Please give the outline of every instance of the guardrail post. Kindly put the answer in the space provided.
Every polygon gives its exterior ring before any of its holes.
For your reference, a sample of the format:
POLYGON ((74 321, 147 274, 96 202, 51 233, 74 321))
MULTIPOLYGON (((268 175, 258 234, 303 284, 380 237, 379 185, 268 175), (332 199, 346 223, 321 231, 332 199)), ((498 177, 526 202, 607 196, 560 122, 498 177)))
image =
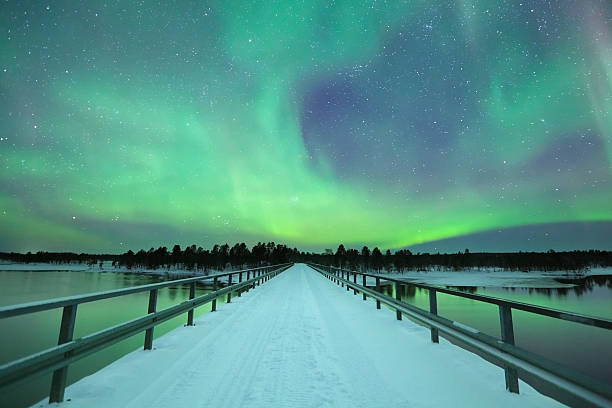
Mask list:
MULTIPOLYGON (((188 315, 187 324, 189 326, 193 326, 194 309, 193 308, 188 311, 188 315)), ((192 282, 190 283, 189 300, 194 299, 195 295, 195 288, 196 282, 192 282)))
MULTIPOLYGON (((344 272, 341 268, 340 270, 340 278, 343 279, 344 279, 344 272)), ((340 282, 341 287, 344 287, 344 283, 345 282, 341 281, 340 282)))
MULTIPOLYGON (((231 287, 232 285, 232 274, 230 274, 228 278, 228 287, 231 287)), ((231 288, 230 290, 227 294, 227 303, 230 303, 231 301, 231 288)))
MULTIPOLYGON (((258 272, 257 270, 257 277, 259 278, 261 276, 262 272, 260 269, 258 272)), ((260 284, 261 278, 256 281, 257 286, 261 285, 260 284)), ((266 269, 267 271, 267 268, 266 269)))
MULTIPOLYGON (((156 311, 156 307, 158 290, 154 289, 149 292, 148 314, 155 313, 156 311)), ((153 337, 154 327, 148 328, 145 333, 144 350, 151 350, 152 348, 153 337)))
POLYGON ((346 273, 346 278, 347 282, 346 289, 348 291, 350 291, 350 288, 348 282, 350 282, 350 271, 347 270, 346 273))
MULTIPOLYGON (((429 289, 429 297, 430 313, 437 315, 437 303, 436 290, 434 289, 429 289)), ((439 343, 439 336, 438 329, 433 327, 431 327, 431 341, 435 343, 439 343)))
MULTIPOLYGON (((58 340, 58 345, 60 345, 72 341, 76 317, 77 304, 66 306, 63 309, 58 340)), ((64 398, 64 394, 66 385, 67 372, 68 366, 61 367, 53 372, 51 387, 49 398, 49 403, 62 402, 64 398)), ((72 352, 68 352, 63 355, 67 358, 72 352)))
MULTIPOLYGON (((239 279, 238 283, 241 283, 242 281, 242 277, 243 273, 241 271, 239 274, 239 279)), ((238 294, 237 292, 238 297, 241 297, 242 290, 238 290, 238 294)))
POLYGON ((353 274, 353 282, 355 285, 353 289, 354 291, 354 295, 357 295, 356 283, 357 281, 357 274, 355 271, 353 274))
MULTIPOLYGON (((499 305, 499 309, 501 333, 501 338, 503 342, 511 345, 515 345, 514 337, 511 307, 507 305, 499 305)), ((519 393, 518 376, 517 370, 515 368, 508 366, 504 366, 506 386, 507 390, 513 393, 519 393)))
MULTIPOLYGON (((364 275, 362 275, 362 285, 365 289, 366 285, 366 276, 364 275)), ((365 291, 362 291, 363 296, 363 300, 366 301, 367 299, 365 291)))
MULTIPOLYGON (((215 298, 214 298, 211 303, 211 312, 217 311, 216 310, 217 299, 215 298)), ((213 291, 214 293, 217 289, 218 279, 216 276, 213 281, 213 291)))
MULTIPOLYGON (((379 292, 380 292, 380 279, 377 275, 376 280, 376 291, 379 292)), ((381 309, 381 303, 379 299, 377 299, 376 302, 376 307, 377 309, 381 309)))
MULTIPOLYGON (((400 301, 401 299, 401 284, 397 282, 394 283, 395 288, 396 300, 400 301)), ((398 309, 396 309, 396 319, 398 320, 402 320, 402 315, 400 310, 398 309)))

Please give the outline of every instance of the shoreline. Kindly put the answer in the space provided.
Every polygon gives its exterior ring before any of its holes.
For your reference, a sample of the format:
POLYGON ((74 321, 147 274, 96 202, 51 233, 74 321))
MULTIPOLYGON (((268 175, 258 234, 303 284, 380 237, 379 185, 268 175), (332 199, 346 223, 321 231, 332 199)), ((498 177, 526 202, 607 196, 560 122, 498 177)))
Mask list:
MULTIPOLYGON (((455 270, 435 270, 420 271, 410 270, 402 273, 381 271, 380 276, 404 280, 408 283, 416 283, 432 285, 464 287, 513 287, 536 288, 568 288, 578 286, 584 279, 595 276, 612 276, 612 268, 597 268, 590 268, 582 273, 578 273, 566 271, 533 271, 527 272, 490 268, 455 270), (576 281, 576 283, 561 282, 558 280, 569 281, 576 281)), ((0 263, 0 271, 47 272, 55 271, 66 272, 117 273, 178 277, 206 276, 226 272, 230 270, 189 270, 178 267, 157 269, 113 267, 111 261, 105 261, 100 269, 99 263, 93 266, 81 263, 56 264, 44 263, 0 263)))

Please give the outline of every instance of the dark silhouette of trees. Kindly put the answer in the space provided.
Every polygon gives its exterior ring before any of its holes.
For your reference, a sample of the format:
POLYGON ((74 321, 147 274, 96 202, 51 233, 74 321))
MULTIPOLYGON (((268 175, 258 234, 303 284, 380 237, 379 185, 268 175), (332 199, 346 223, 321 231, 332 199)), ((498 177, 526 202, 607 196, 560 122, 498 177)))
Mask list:
POLYGON ((353 269, 353 270, 357 269, 360 264, 360 258, 359 253, 357 249, 350 249, 348 250, 347 251, 347 265, 349 269, 353 269))
POLYGON ((239 243, 241 244, 236 244, 230 249, 229 254, 229 259, 233 261, 231 261, 232 265, 237 265, 241 267, 247 264, 249 257, 250 253, 245 243, 239 243))
POLYGON ((340 267, 341 267, 345 264, 347 256, 347 252, 343 244, 340 244, 336 252, 335 257, 335 264, 340 267))
POLYGON ((370 251, 368 247, 364 245, 361 251, 361 265, 363 270, 368 270, 370 266, 370 258, 369 260, 370 255, 370 251))
POLYGON ((378 247, 376 247, 372 250, 371 259, 371 264, 372 268, 378 272, 380 272, 383 266, 383 256, 381 252, 378 247))
MULTIPOLYGON (((524 272, 535 271, 557 271, 580 272, 590 267, 605 267, 612 266, 612 252, 596 250, 557 252, 553 251, 541 252, 489 253, 477 253, 466 251, 449 254, 412 253, 409 249, 396 250, 394 254, 387 250, 384 257, 376 247, 371 253, 368 247, 364 246, 360 252, 355 249, 346 249, 346 261, 344 267, 351 269, 359 269, 372 271, 403 272, 407 270, 420 271, 433 270, 457 270, 490 268, 524 272)), ((338 266, 339 260, 337 253, 333 255, 306 253, 299 257, 300 261, 305 261, 338 266)))
POLYGON ((184 269, 205 274, 211 270, 241 269, 288 262, 310 262, 340 266, 346 269, 382 272, 397 272, 402 273, 407 270, 419 271, 435 269, 452 270, 492 268, 524 272, 535 271, 558 271, 579 272, 591 267, 612 267, 612 252, 596 250, 580 251, 564 251, 497 253, 475 253, 466 249, 453 254, 435 254, 423 253, 413 254, 409 249, 403 249, 393 252, 386 250, 384 256, 378 246, 371 251, 364 245, 361 250, 347 249, 341 243, 335 253, 321 253, 301 252, 295 248, 290 248, 282 244, 259 242, 250 249, 243 243, 216 245, 210 250, 199 247, 193 244, 182 249, 180 245, 174 245, 171 252, 165 247, 141 249, 136 252, 129 250, 122 254, 79 254, 66 252, 56 253, 39 251, 35 253, 0 253, 0 259, 5 261, 29 263, 51 263, 56 264, 81 263, 93 268, 100 262, 106 261, 111 262, 114 266, 132 270, 136 268, 152 270, 161 269, 184 269))
POLYGON ((179 263, 181 259, 181 249, 180 245, 174 245, 172 252, 172 262, 175 263, 179 263))
POLYGON ((383 262, 383 266, 385 269, 386 270, 391 270, 391 267, 393 263, 393 255, 392 255, 390 250, 388 248, 385 253, 385 254, 383 262))

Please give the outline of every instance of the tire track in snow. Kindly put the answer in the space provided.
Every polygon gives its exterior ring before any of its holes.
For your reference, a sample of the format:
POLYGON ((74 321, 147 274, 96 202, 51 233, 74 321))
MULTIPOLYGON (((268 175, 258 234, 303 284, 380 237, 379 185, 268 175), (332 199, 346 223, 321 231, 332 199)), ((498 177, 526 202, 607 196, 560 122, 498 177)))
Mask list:
POLYGON ((348 399, 352 401, 350 406, 371 406, 372 395, 391 395, 391 391, 382 380, 384 377, 369 358, 370 353, 363 346, 363 339, 368 333, 353 330, 353 325, 347 325, 344 320, 354 318, 354 315, 347 314, 343 307, 349 303, 351 309, 361 300, 361 296, 354 296, 352 291, 342 290, 330 281, 309 267, 310 271, 305 271, 310 293, 316 294, 315 304, 320 318, 320 326, 324 328, 326 344, 330 351, 328 358, 329 362, 333 363, 338 381, 337 385, 342 392, 336 403, 341 404, 348 399), (370 386, 364 387, 363 377, 371 378, 370 386), (344 297, 341 303, 338 297, 344 297))
MULTIPOLYGON (((192 402, 194 393, 198 394, 202 407, 213 402, 218 406, 236 406, 241 404, 235 399, 240 399, 241 392, 252 379, 247 368, 257 365, 257 360, 261 359, 261 352, 278 320, 272 319, 262 319, 262 310, 268 310, 265 304, 270 302, 270 296, 265 294, 268 285, 272 286, 276 280, 283 278, 283 273, 240 298, 233 298, 231 304, 222 303, 219 298, 217 312, 205 315, 196 320, 196 327, 182 329, 187 330, 196 329, 205 335, 191 349, 174 361, 173 365, 185 368, 178 378, 173 370, 166 373, 161 370, 160 376, 133 400, 129 406, 138 407, 147 406, 152 408, 157 407, 179 406, 181 400, 192 402), (248 339, 238 335, 247 321, 257 321, 258 325, 249 334, 248 339), (232 400, 239 403, 232 405, 232 400)), ((153 352, 163 352, 165 349, 159 348, 153 352)))
POLYGON ((271 375, 266 381, 260 381, 264 391, 261 399, 254 401, 256 406, 284 405, 289 406, 332 406, 334 389, 338 382, 326 362, 329 358, 329 351, 326 347, 320 327, 320 317, 317 312, 315 297, 304 275, 310 272, 297 268, 289 273, 295 274, 290 295, 285 297, 285 304, 278 309, 282 317, 281 329, 275 333, 264 358, 264 365, 271 375))

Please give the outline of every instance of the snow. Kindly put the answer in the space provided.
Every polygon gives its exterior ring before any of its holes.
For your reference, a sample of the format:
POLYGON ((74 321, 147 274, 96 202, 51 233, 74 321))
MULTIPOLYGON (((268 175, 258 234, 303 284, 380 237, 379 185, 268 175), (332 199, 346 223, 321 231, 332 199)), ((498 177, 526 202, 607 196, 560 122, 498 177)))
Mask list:
MULTIPOLYGON (((173 279, 177 279, 195 276, 205 276, 229 272, 231 270, 224 270, 224 271, 209 269, 205 272, 201 270, 189 270, 179 267, 151 269, 139 267, 134 267, 130 269, 124 266, 112 266, 112 262, 108 261, 104 261, 101 269, 98 263, 90 266, 85 263, 62 263, 58 264, 50 263, 26 263, 0 262, 0 271, 29 271, 38 272, 61 271, 89 272, 96 273, 114 272, 118 273, 143 274, 163 276, 173 279)), ((227 278, 219 278, 220 282, 227 278)))
POLYGON ((591 268, 587 271, 586 276, 595 276, 612 275, 612 268, 600 267, 596 267, 598 268, 591 268))
MULTIPOLYGON (((590 276, 612 275, 612 268, 605 268, 597 267, 588 269, 584 274, 576 274, 559 271, 531 271, 527 273, 489 268, 454 271, 449 270, 407 271, 403 273, 381 273, 380 276, 404 280, 408 282, 433 285, 450 286, 506 287, 545 288, 560 288, 577 286, 570 283, 561 283, 554 279, 580 279, 590 276)), ((208 270, 206 274, 199 270, 188 270, 178 267, 153 269, 139 268, 113 267, 111 262, 103 262, 103 269, 99 268, 99 263, 91 267, 84 263, 80 264, 20 263, 0 262, 0 271, 72 271, 133 273, 157 275, 175 279, 200 275, 204 276, 228 272, 230 271, 208 270)), ((368 278, 367 282, 368 286, 376 284, 374 278, 368 278)), ((219 278, 224 283, 228 278, 219 278)))
MULTIPOLYGON (((521 382, 521 395, 506 392, 503 370, 440 338, 440 344, 431 344, 428 330, 407 320, 398 321, 389 309, 376 310, 373 300, 366 301, 344 290, 305 265, 297 264, 273 279, 227 304, 221 304, 217 312, 202 315, 193 327, 181 327, 156 340, 152 351, 135 351, 92 375, 66 388, 66 400, 60 407, 170 407, 237 406, 260 407, 280 406, 295 407, 345 406, 358 407, 444 407, 448 406, 545 407, 563 406, 521 382)), ((46 406, 45 400, 35 406, 46 406)))
MULTIPOLYGON (((410 271, 403 273, 382 273, 381 277, 388 277, 403 280, 407 282, 432 285, 449 286, 499 287, 549 288, 556 288, 573 287, 577 285, 557 281, 556 279, 582 279, 589 276, 612 275, 612 268, 592 268, 580 275, 559 271, 550 272, 538 271, 522 272, 494 269, 472 269, 456 271, 443 270, 439 271, 426 271, 422 272, 410 271)), ((375 285, 375 280, 371 278, 367 280, 367 285, 375 285)))
POLYGON ((2 261, 0 264, 0 270, 5 271, 93 271, 95 270, 100 271, 98 266, 95 268, 91 268, 83 263, 60 264, 44 263, 17 263, 2 261))

